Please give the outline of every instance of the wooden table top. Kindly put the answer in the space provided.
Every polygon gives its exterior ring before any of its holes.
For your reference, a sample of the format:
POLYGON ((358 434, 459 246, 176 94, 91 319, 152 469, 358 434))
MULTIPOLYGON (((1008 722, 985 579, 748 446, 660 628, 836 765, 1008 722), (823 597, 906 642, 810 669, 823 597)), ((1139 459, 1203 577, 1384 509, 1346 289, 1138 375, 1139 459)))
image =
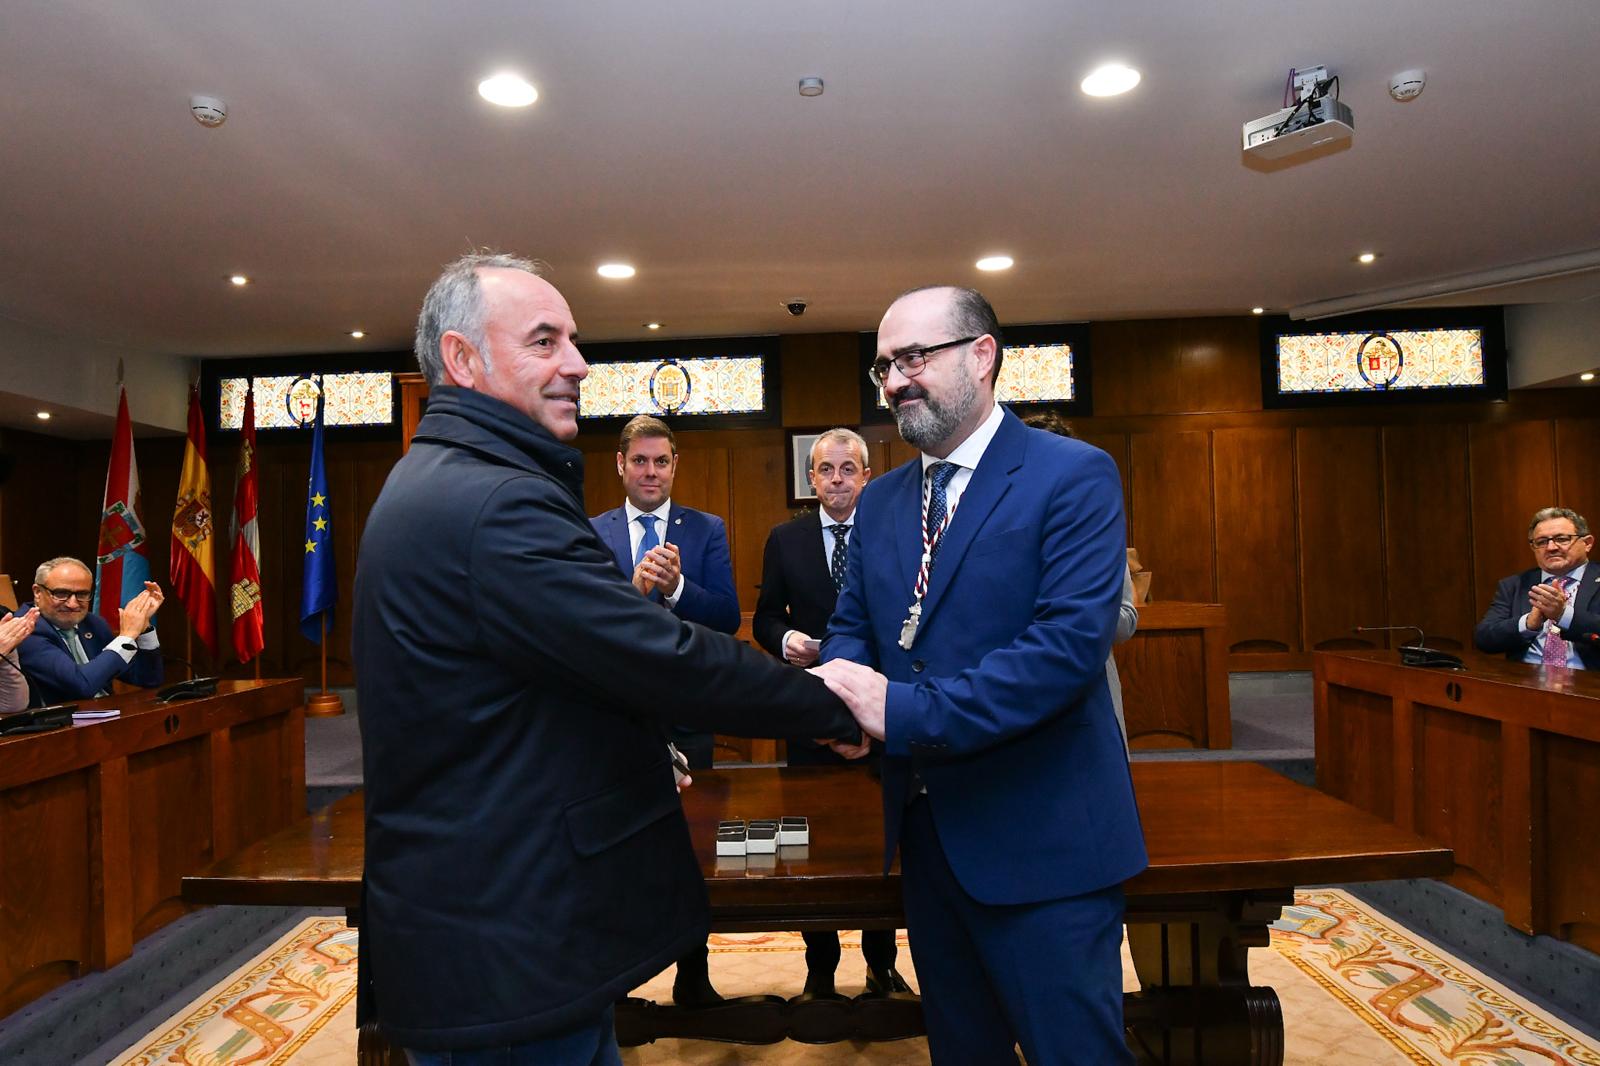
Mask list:
MULTIPOLYGON (((1149 762, 1134 764, 1133 771, 1151 866, 1127 884, 1130 895, 1149 895, 1278 887, 1314 883, 1443 876, 1452 869, 1452 853, 1341 801, 1249 762, 1149 762)), ((898 898, 898 875, 881 877, 882 823, 878 784, 857 768, 804 767, 698 772, 683 801, 715 911, 735 912, 768 906, 778 894, 791 906, 800 899, 822 909, 865 908, 898 898), (798 814, 810 819, 812 842, 803 855, 788 848, 771 861, 716 860, 714 826, 721 819, 778 817, 798 814)), ((197 903, 357 907, 363 854, 362 794, 357 792, 279 833, 251 845, 184 882, 184 898, 197 903)))
POLYGON ((1423 680, 1436 679, 1442 683, 1463 678, 1525 690, 1600 700, 1600 671, 1552 669, 1470 651, 1464 655, 1465 670, 1429 669, 1402 666, 1398 652, 1392 651, 1315 652, 1312 661, 1332 665, 1344 660, 1354 664, 1380 664, 1422 675, 1423 680))

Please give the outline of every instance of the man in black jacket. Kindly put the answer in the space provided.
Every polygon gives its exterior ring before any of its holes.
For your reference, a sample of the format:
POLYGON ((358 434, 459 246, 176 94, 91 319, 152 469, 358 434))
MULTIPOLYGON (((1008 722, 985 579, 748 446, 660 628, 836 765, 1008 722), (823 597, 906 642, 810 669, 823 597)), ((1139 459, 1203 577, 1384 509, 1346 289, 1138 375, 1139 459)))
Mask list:
MULTIPOLYGON (((751 629, 759 643, 774 655, 802 668, 814 664, 843 580, 856 503, 871 474, 865 440, 853 430, 835 427, 819 435, 808 455, 808 479, 821 508, 773 528, 765 545, 763 575, 751 629)), ((894 968, 897 953, 894 930, 864 930, 861 949, 868 965, 867 988, 868 993, 907 992, 910 988, 894 968)), ((807 976, 804 990, 809 996, 834 994, 834 974, 841 956, 838 934, 832 931, 803 932, 806 948, 807 976)), ((848 760, 806 738, 788 741, 788 765, 844 765, 848 760)))
POLYGON ((855 735, 850 715, 817 678, 781 666, 729 637, 686 622, 644 599, 620 573, 583 512, 582 454, 564 443, 575 435, 580 381, 587 375, 566 301, 523 260, 471 255, 448 267, 423 301, 416 352, 432 388, 426 415, 372 510, 362 539, 355 589, 354 641, 366 787, 365 900, 359 1013, 421 1064, 447 1060, 448 1051, 510 1047, 522 1062, 618 1063, 610 1005, 708 935, 708 905, 667 755, 663 724, 676 721, 726 733, 770 737, 855 735))

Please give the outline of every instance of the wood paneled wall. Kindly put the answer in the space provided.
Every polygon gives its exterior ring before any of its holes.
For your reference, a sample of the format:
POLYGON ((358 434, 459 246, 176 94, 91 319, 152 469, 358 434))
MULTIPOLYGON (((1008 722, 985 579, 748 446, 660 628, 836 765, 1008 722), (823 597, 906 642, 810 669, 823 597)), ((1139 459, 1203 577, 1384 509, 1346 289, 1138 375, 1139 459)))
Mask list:
MULTIPOLYGON (((1380 634, 1353 634, 1353 625, 1418 624, 1445 646, 1464 647, 1499 578, 1532 564, 1524 536, 1527 518, 1536 508, 1558 502, 1600 521, 1600 483, 1591 470, 1600 442, 1593 390, 1542 390, 1514 395, 1509 402, 1286 411, 1262 409, 1256 320, 1222 318, 1100 323, 1090 329, 1095 417, 1075 420, 1078 433, 1113 456, 1123 477, 1130 539, 1153 578, 1154 598, 1226 604, 1232 669, 1306 668, 1313 649, 1394 645, 1380 634)), ((682 431, 676 500, 726 518, 741 608, 753 610, 767 532, 789 516, 784 429, 682 431)), ((49 553, 91 551, 108 449, 8 431, 4 440, 18 468, 0 494, 0 567, 22 580, 49 553)), ((297 673, 315 681, 316 647, 298 634, 300 544, 308 445, 262 434, 263 537, 269 634, 263 669, 270 675, 297 673)), ((783 337, 779 361, 784 426, 854 425, 859 418, 857 337, 851 333, 783 337)), ((348 603, 362 521, 400 450, 398 442, 350 443, 332 435, 327 449, 343 606, 348 603)), ((156 577, 165 579, 167 512, 175 493, 182 441, 170 438, 138 441, 147 520, 157 531, 156 577)), ((587 465, 586 501, 592 514, 621 504, 612 433, 579 436, 587 465)), ((230 437, 212 441, 213 500, 224 532, 231 512, 234 451, 230 437)), ((876 474, 914 456, 889 423, 864 428, 876 474)), ((348 680, 348 613, 337 612, 330 675, 336 684, 348 680)), ((170 610, 162 621, 163 642, 175 651, 183 646, 182 620, 170 610)))

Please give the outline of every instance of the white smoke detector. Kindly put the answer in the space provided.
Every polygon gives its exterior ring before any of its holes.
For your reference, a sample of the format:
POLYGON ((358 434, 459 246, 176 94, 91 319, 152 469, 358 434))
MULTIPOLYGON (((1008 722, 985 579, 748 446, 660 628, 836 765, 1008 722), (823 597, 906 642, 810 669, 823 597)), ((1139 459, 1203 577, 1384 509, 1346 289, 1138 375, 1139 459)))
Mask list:
POLYGON ((227 119, 227 106, 225 102, 213 97, 197 95, 191 97, 190 107, 193 116, 203 127, 214 128, 221 126, 227 119))
POLYGON ((1392 76, 1389 82, 1389 92, 1393 99, 1402 102, 1412 100, 1421 94, 1425 86, 1425 72, 1419 68, 1400 72, 1392 76))
POLYGON ((800 79, 798 88, 800 96, 807 97, 814 97, 822 95, 824 90, 824 83, 822 77, 808 76, 800 79))

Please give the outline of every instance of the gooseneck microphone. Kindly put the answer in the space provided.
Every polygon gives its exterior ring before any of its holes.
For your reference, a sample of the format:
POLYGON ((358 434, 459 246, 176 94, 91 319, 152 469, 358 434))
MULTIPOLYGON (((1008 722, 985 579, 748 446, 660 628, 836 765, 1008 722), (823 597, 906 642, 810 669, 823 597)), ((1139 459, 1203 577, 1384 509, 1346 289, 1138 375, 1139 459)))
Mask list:
POLYGON ((1426 634, 1422 628, 1414 625, 1396 625, 1394 626, 1354 626, 1352 632, 1412 631, 1417 634, 1417 642, 1411 645, 1401 645, 1399 649, 1402 664, 1430 668, 1464 669, 1464 663, 1460 658, 1450 653, 1434 649, 1430 649, 1425 646, 1426 634))

